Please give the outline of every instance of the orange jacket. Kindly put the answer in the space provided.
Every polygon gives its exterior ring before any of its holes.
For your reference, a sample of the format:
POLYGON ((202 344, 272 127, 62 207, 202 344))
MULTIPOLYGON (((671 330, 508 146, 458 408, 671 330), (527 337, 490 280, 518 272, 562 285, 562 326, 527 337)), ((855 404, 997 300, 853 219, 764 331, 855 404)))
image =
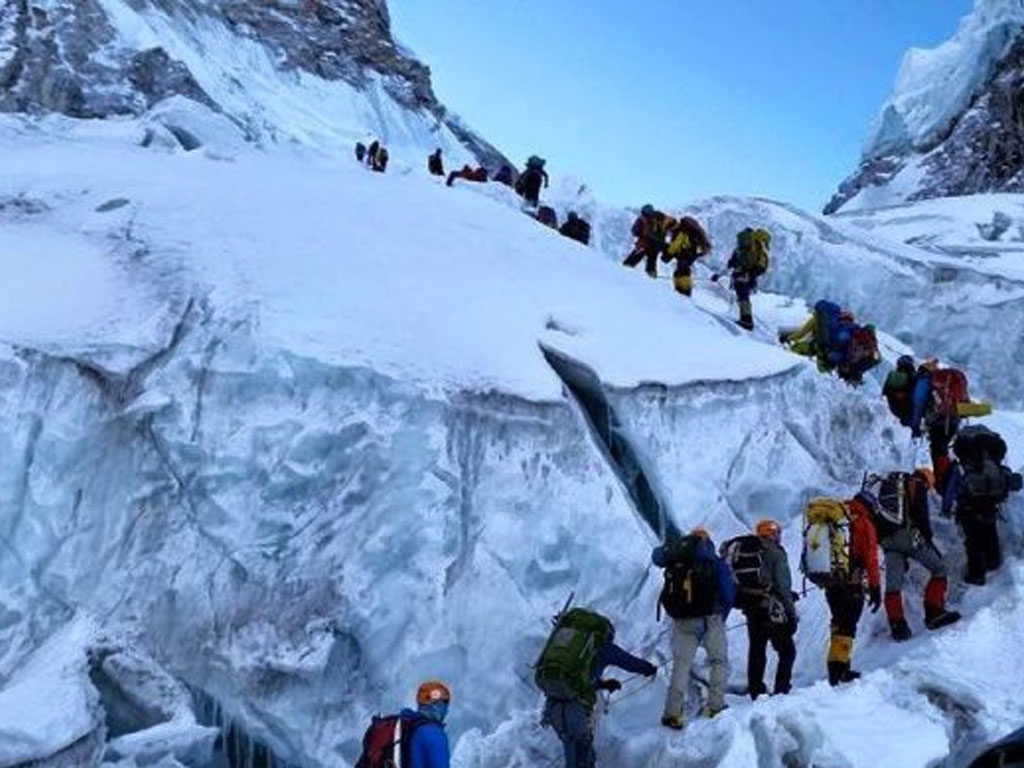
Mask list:
POLYGON ((877 532, 869 511, 861 502, 855 499, 847 501, 847 507, 850 513, 851 523, 850 528, 851 572, 859 580, 861 572, 866 574, 869 587, 878 588, 881 584, 878 551, 878 541, 877 532))

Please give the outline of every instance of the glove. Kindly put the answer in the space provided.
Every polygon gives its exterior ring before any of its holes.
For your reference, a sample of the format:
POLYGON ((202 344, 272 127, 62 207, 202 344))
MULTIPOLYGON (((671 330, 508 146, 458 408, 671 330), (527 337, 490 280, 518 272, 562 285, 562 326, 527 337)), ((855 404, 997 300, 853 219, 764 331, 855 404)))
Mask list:
POLYGON ((654 677, 657 673, 657 668, 655 665, 648 662, 646 668, 641 674, 646 677, 654 677))
POLYGON ((791 636, 796 635, 799 621, 798 616, 794 615, 789 617, 786 624, 786 630, 791 636))
POLYGON ((611 693, 621 690, 622 686, 620 682, 616 679, 600 680, 596 687, 607 691, 611 693))
POLYGON ((719 280, 721 276, 719 273, 713 273, 711 276, 711 281, 717 283, 719 280))
POLYGON ((794 591, 791 591, 791 597, 793 601, 794 602, 795 602, 799 601, 801 597, 799 593, 794 591))
POLYGON ((868 603, 872 613, 877 613, 882 603, 881 591, 879 586, 873 586, 869 588, 869 599, 868 603))

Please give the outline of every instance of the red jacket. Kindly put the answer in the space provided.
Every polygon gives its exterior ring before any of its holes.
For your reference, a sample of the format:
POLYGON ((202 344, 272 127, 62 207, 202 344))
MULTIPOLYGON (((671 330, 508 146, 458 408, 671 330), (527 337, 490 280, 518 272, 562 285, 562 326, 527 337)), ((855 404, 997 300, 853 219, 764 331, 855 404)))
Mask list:
POLYGON ((877 532, 869 511, 865 506, 855 499, 851 499, 847 504, 851 520, 850 532, 851 562, 851 574, 855 574, 858 579, 861 573, 866 573, 869 587, 879 588, 881 583, 878 553, 878 541, 877 532))

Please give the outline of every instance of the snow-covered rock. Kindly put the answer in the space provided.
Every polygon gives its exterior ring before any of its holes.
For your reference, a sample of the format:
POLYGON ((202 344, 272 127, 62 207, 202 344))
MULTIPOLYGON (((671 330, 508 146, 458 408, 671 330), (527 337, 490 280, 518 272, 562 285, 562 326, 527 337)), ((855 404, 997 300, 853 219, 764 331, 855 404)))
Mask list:
POLYGON ((932 50, 911 49, 905 56, 891 98, 883 108, 867 144, 860 167, 841 187, 825 208, 826 213, 872 208, 921 199, 989 192, 1024 190, 1024 146, 1021 141, 1020 94, 1024 79, 1024 4, 1017 0, 976 0, 974 9, 962 22, 954 37, 932 50))
POLYGON ((392 159, 419 166, 437 145, 445 149, 452 163, 478 162, 494 168, 506 161, 497 150, 448 113, 432 91, 429 69, 393 40, 386 3, 381 0, 290 0, 274 3, 209 0, 56 0, 44 3, 1 0, 0 13, 0 112, 57 113, 77 117, 139 116, 173 98, 194 102, 220 114, 234 125, 240 139, 267 145, 297 143, 336 155, 349 154, 355 142, 376 135, 392 148, 392 159))

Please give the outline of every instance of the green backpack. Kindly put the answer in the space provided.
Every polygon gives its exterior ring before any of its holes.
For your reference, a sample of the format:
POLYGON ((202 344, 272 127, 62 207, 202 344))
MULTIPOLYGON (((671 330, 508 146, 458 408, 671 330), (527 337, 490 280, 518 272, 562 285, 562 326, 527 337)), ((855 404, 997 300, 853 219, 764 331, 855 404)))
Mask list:
POLYGON ((593 676, 594 665, 603 646, 614 637, 614 630, 610 621, 599 614, 580 608, 574 608, 560 615, 536 665, 535 683, 549 697, 562 700, 578 700, 591 705, 597 700, 593 676))
POLYGON ((738 262, 741 270, 755 277, 762 275, 767 271, 769 264, 769 250, 771 243, 771 235, 767 230, 759 229, 745 228, 737 234, 737 251, 738 262))

